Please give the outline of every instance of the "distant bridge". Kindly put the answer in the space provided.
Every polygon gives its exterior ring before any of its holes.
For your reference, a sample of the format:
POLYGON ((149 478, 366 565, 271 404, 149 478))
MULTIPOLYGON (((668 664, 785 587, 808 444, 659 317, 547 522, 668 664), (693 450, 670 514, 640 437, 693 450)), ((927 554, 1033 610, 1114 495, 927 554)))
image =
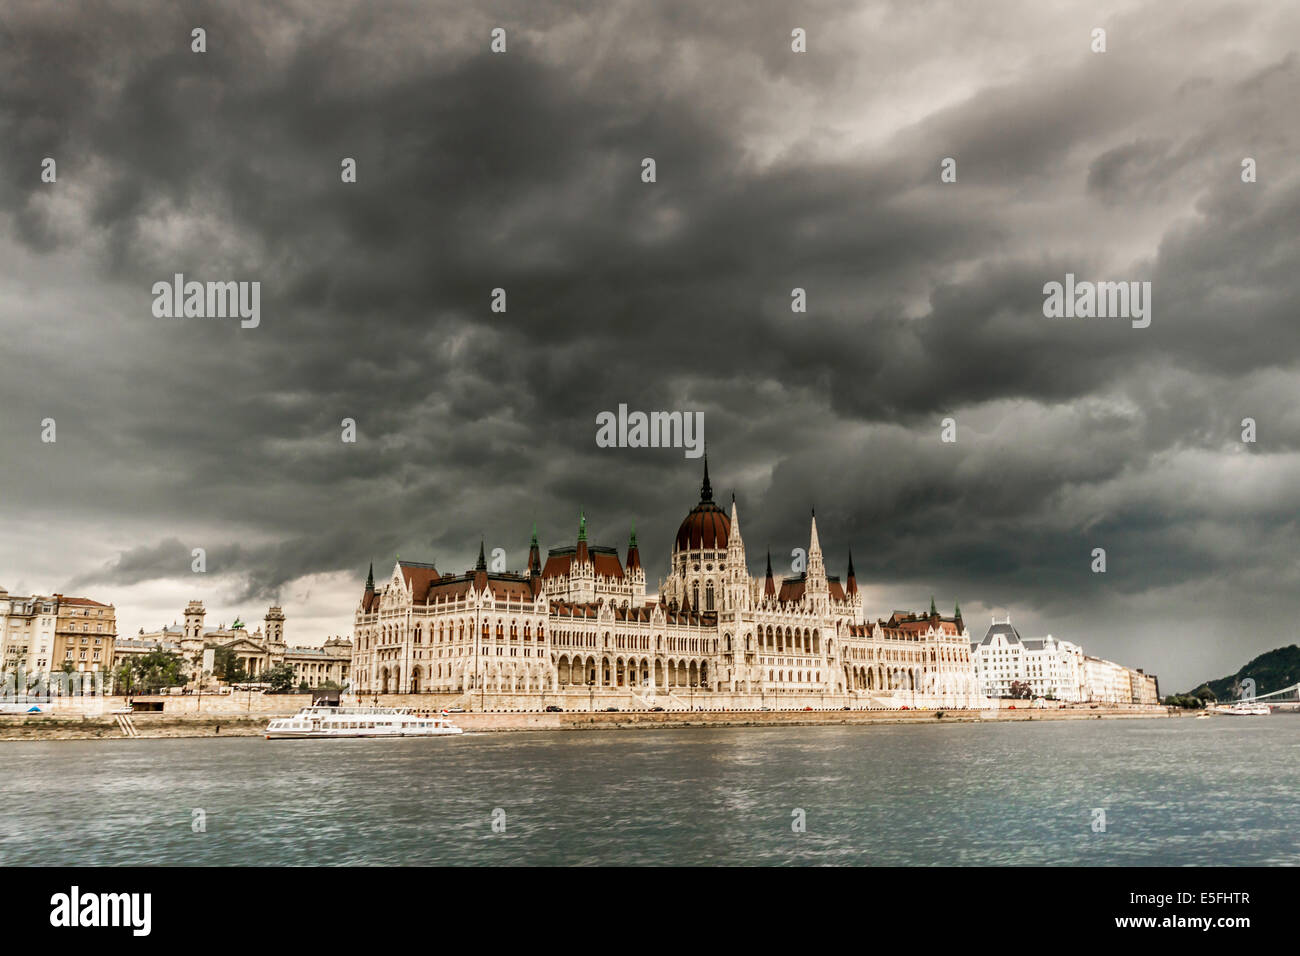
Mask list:
POLYGON ((1242 687, 1242 696, 1238 698, 1238 702, 1248 704, 1259 702, 1274 706, 1290 705, 1291 706, 1300 707, 1300 682, 1287 687, 1265 694, 1255 694, 1248 688, 1242 687))

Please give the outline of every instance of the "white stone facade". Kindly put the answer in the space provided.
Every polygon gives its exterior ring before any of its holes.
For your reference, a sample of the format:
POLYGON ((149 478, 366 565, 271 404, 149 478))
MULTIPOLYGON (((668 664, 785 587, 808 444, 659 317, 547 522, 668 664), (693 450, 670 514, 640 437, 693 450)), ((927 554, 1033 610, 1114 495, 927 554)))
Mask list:
POLYGON ((1048 698, 1066 702, 1077 702, 1085 699, 1084 653, 1079 645, 1049 635, 1043 638, 1022 638, 1008 617, 1004 620, 994 619, 982 642, 972 645, 973 664, 981 693, 991 697, 1012 697, 1012 683, 1027 686, 1032 696, 1048 698))
POLYGON ((7 674, 24 673, 28 679, 43 679, 59 666, 53 659, 59 607, 57 596, 24 596, 12 595, 0 587, 0 672, 7 674))
POLYGON ((713 503, 706 462, 700 501, 683 522, 672 553, 668 580, 659 582, 658 595, 649 596, 633 530, 625 566, 614 549, 589 545, 582 517, 576 545, 551 550, 543 567, 535 531, 526 572, 489 572, 481 549, 477 568, 460 576, 442 575, 432 565, 398 560, 386 580, 376 584, 372 573, 356 610, 353 659, 354 689, 361 694, 438 692, 529 693, 576 687, 621 688, 644 694, 720 693, 765 695, 851 694, 883 706, 924 702, 938 706, 981 706, 970 659, 970 637, 959 619, 928 615, 894 613, 888 621, 867 622, 850 560, 846 585, 826 573, 815 517, 811 524, 806 573, 777 583, 769 565, 766 578, 750 577, 735 500, 728 514, 713 503))

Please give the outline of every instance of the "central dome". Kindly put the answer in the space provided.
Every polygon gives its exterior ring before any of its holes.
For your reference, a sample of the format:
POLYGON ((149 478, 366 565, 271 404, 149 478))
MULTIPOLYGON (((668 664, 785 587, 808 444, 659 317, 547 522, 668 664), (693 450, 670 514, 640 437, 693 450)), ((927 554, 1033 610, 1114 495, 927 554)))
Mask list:
POLYGON ((676 539, 676 551, 711 549, 722 550, 727 548, 730 528, 730 520, 726 513, 713 502, 706 457, 704 465, 704 474, 700 501, 689 513, 680 525, 676 539))

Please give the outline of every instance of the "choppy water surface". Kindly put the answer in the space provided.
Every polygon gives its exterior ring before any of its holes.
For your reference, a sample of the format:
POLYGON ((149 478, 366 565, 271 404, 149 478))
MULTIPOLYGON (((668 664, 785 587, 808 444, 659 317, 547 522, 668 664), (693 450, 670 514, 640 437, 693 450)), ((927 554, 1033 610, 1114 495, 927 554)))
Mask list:
POLYGON ((1093 865, 1290 864, 1300 858, 1300 715, 1252 719, 1108 720, 990 724, 512 733, 415 740, 267 741, 257 738, 0 743, 0 865, 183 864, 623 864, 1076 864, 1093 865), (796 808, 806 814, 806 833, 791 830, 796 808), (1097 807, 1105 810, 1105 833, 1092 829, 1097 807), (195 809, 204 810, 206 832, 194 832, 195 809), (504 832, 492 831, 496 809, 504 811, 504 832))

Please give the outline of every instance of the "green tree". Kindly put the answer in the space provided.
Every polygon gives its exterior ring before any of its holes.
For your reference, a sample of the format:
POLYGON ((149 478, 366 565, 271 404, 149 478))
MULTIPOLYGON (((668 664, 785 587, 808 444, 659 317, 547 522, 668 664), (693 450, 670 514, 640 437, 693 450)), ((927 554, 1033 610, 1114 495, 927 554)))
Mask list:
POLYGON ((183 659, 179 654, 159 648, 140 656, 136 663, 136 683, 138 692, 153 693, 163 688, 185 683, 186 678, 183 667, 183 659))
POLYGON ((267 670, 263 678, 270 686, 269 693, 289 693, 293 691, 296 681, 295 673, 292 666, 286 663, 282 663, 267 670))
POLYGON ((125 694, 131 694, 137 685, 133 658, 126 658, 114 674, 114 693, 125 694))
POLYGON ((229 684, 234 684, 246 682, 249 676, 246 671, 242 662, 231 648, 225 647, 215 648, 213 672, 215 676, 229 684))

